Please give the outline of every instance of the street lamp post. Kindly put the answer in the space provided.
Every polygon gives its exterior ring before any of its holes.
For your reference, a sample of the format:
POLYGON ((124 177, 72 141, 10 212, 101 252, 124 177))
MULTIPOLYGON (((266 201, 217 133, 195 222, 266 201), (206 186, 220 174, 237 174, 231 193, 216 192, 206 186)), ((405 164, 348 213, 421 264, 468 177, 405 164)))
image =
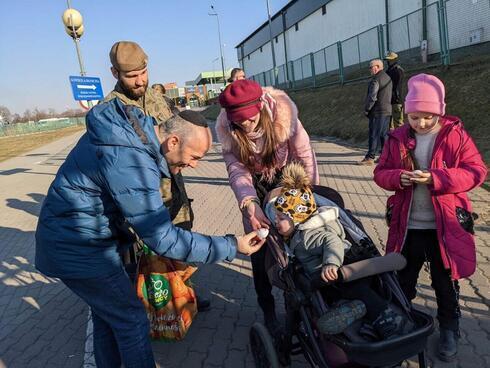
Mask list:
POLYGON ((213 86, 212 84, 213 94, 215 90, 216 81, 215 70, 216 69, 215 66, 215 62, 219 60, 219 57, 216 58, 212 60, 213 80, 213 86))
POLYGON ((273 42, 273 38, 271 20, 269 2, 269 0, 266 0, 267 7, 268 21, 269 28, 270 40, 272 55, 273 67, 274 81, 276 87, 278 83, 278 75, 276 65, 275 51, 273 42))
POLYGON ((221 36, 220 29, 219 16, 215 9, 213 5, 211 5, 212 13, 208 13, 208 15, 212 16, 216 16, 218 28, 219 45, 220 51, 221 63, 222 69, 223 85, 226 85, 225 75, 224 64, 223 53, 222 49, 221 36))
MULTIPOLYGON (((84 67, 83 60, 80 47, 80 39, 84 32, 83 19, 81 13, 71 7, 70 0, 67 0, 67 10, 63 13, 62 18, 65 28, 66 33, 73 39, 75 46, 79 63, 80 69, 80 75, 85 77, 86 73, 84 67)), ((91 109, 92 106, 92 101, 88 100, 88 104, 91 109)))

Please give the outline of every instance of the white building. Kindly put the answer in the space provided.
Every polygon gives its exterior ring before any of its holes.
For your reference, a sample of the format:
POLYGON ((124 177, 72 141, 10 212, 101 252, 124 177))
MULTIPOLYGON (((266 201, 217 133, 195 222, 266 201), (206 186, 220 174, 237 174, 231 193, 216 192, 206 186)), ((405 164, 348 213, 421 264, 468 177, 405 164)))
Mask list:
MULTIPOLYGON (((422 40, 427 40, 428 54, 440 53, 442 41, 451 49, 462 47, 475 43, 490 41, 490 1, 486 0, 293 0, 272 16, 272 37, 278 70, 279 84, 288 80, 309 78, 314 71, 316 75, 338 69, 340 64, 345 67, 362 63, 381 56, 388 50, 399 52, 410 50, 419 57, 422 40), (440 22, 446 23, 448 39, 441 39, 440 22), (439 9, 445 8, 445 19, 441 18, 439 9)), ((266 22, 236 46, 239 63, 248 76, 255 76, 266 71, 264 83, 271 84, 273 63, 268 22, 266 22)))

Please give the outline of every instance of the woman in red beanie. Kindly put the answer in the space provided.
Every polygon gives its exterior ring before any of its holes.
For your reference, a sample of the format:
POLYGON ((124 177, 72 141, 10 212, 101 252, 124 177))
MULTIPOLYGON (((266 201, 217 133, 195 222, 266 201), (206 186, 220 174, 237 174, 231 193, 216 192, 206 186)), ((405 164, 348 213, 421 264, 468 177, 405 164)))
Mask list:
MULTIPOLYGON (((224 109, 218 117, 216 127, 218 138, 222 145, 223 156, 226 163, 230 184, 234 192, 243 215, 244 228, 249 231, 264 228, 268 228, 270 224, 261 207, 265 194, 276 186, 282 169, 288 162, 297 161, 303 165, 313 184, 318 184, 319 180, 316 159, 309 137, 298 118, 298 112, 295 105, 285 92, 270 87, 263 88, 253 80, 237 80, 225 89, 219 97, 219 102, 224 109)), ((258 296, 258 302, 264 313, 265 324, 273 334, 277 332, 277 322, 271 287, 265 268, 264 260, 267 246, 251 256, 255 289, 258 296)))
POLYGON ((400 252, 407 258, 407 266, 398 273, 400 285, 409 300, 415 299, 417 279, 424 262, 429 261, 432 285, 436 293, 440 334, 438 353, 441 360, 451 362, 457 355, 460 316, 458 279, 469 277, 475 272, 476 258, 471 204, 466 192, 482 184, 486 177, 487 169, 472 139, 464 129, 461 120, 457 117, 445 115, 445 87, 437 77, 427 74, 418 74, 408 80, 408 93, 405 100, 405 109, 409 122, 390 133, 386 147, 374 172, 374 180, 380 187, 396 193, 388 198, 386 215, 389 228, 386 252, 400 252))

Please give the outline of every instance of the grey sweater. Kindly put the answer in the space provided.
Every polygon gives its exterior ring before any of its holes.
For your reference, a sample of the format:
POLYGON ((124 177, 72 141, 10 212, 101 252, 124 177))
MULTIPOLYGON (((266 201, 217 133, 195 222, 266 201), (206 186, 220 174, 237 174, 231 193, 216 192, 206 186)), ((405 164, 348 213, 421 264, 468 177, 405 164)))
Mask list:
MULTIPOLYGON (((431 197, 428 187, 422 183, 414 186, 413 196, 408 226, 409 229, 436 229, 435 215, 431 197)), ((415 158, 421 170, 427 170, 430 166, 434 144, 439 131, 426 134, 415 134, 416 138, 416 146, 414 152, 415 158)))
POLYGON ((323 206, 318 209, 317 213, 302 224, 298 226, 290 241, 289 245, 294 254, 302 264, 307 273, 312 273, 324 265, 331 264, 335 265, 339 267, 343 264, 345 250, 349 248, 350 244, 345 238, 344 228, 339 221, 339 211, 337 207, 323 206))

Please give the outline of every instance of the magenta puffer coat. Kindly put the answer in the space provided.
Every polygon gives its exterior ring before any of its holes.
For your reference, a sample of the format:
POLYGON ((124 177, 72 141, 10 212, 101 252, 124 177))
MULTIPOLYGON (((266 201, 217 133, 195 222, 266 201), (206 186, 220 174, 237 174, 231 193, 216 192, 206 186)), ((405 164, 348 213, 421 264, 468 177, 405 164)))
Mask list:
MULTIPOLYGON (((429 170, 432 174, 433 184, 429 186, 436 219, 437 232, 441 255, 445 267, 451 271, 451 277, 455 280, 471 276, 476 269, 476 256, 471 203, 466 193, 482 184, 487 174, 487 169, 478 150, 459 118, 444 115, 440 121, 442 127, 436 138, 429 170)), ((391 133, 382 153, 379 164, 374 171, 374 180, 382 188, 396 193, 387 200, 387 220, 389 224, 389 229, 386 252, 401 252, 406 237, 409 215, 413 194, 413 187, 401 187, 400 177, 403 170, 413 170, 413 162, 410 158, 410 151, 414 150, 416 142, 414 137, 410 135, 410 125, 406 124, 391 133)))

